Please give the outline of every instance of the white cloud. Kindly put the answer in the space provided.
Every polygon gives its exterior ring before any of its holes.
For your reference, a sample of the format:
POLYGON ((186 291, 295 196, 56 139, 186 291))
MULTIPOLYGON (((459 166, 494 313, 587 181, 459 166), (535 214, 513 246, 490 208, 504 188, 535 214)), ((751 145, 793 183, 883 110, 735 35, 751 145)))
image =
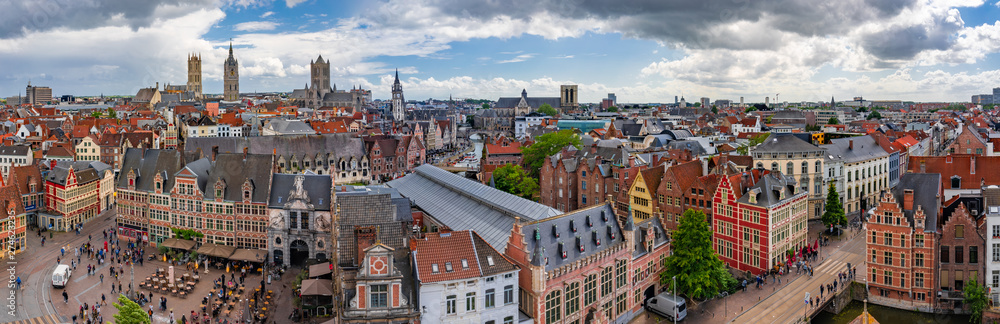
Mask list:
POLYGON ((268 11, 259 16, 259 17, 263 19, 271 16, 275 14, 276 13, 272 11, 268 11))
POLYGON ((286 4, 288 8, 292 8, 299 4, 304 2, 308 0, 285 0, 286 4))
POLYGON ((265 21, 251 21, 237 24, 233 27, 233 30, 238 31, 261 31, 274 30, 279 24, 275 22, 265 21))
POLYGON ((556 56, 552 58, 559 59, 571 59, 575 57, 574 55, 565 55, 561 56, 556 56))
POLYGON ((518 55, 515 57, 510 59, 497 61, 497 63, 503 64, 507 63, 511 63, 522 62, 534 57, 535 54, 520 54, 522 55, 518 55))

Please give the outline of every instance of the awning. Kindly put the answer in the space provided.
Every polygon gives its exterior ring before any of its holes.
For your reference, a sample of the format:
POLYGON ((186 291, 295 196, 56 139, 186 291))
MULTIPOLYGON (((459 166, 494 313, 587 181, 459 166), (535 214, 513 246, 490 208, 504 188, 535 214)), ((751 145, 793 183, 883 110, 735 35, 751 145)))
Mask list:
POLYGON ((332 280, 326 279, 306 279, 301 282, 302 287, 301 291, 301 295, 306 296, 333 296, 332 285, 332 280))
POLYGON ((326 263, 317 264, 309 266, 309 271, 308 273, 309 277, 316 277, 329 274, 332 272, 330 268, 330 262, 324 262, 326 263))
POLYGON ((189 250, 193 249, 197 245, 195 241, 173 238, 168 238, 161 243, 161 245, 170 248, 189 250))
POLYGON ((218 257, 228 258, 235 252, 235 247, 229 246, 218 245, 213 243, 205 243, 196 251, 201 254, 218 257))
POLYGON ((264 262, 268 256, 268 252, 263 250, 251 249, 236 249, 235 251, 229 258, 233 260, 249 261, 254 262, 264 262))

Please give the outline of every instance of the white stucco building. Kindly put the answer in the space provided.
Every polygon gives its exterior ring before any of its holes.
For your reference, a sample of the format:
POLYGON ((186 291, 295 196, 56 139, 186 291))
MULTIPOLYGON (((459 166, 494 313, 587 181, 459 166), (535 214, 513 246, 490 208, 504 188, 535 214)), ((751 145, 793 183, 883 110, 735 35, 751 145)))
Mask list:
POLYGON ((457 231, 459 232, 430 233, 416 241, 413 255, 418 284, 421 319, 422 323, 468 323, 509 324, 518 323, 518 267, 494 249, 476 233, 471 231, 457 231))

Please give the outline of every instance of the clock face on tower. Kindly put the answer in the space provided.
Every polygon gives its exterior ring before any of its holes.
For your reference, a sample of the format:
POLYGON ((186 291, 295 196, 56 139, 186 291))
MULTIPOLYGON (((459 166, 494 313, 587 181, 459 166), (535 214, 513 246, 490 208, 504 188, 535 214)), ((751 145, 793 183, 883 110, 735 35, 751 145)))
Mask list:
POLYGON ((383 256, 376 257, 370 257, 370 265, 371 273, 374 274, 383 275, 388 273, 388 261, 387 257, 383 256))

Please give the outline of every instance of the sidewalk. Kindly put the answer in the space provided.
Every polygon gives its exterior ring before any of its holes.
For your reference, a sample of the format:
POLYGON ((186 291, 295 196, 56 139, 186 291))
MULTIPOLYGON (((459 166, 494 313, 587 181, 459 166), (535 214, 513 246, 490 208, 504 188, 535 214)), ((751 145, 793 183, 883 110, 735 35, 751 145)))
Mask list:
MULTIPOLYGON (((766 284, 759 289, 752 283, 748 282, 746 292, 738 291, 734 294, 724 298, 710 300, 697 305, 691 304, 688 309, 688 317, 683 320, 687 323, 725 323, 732 320, 761 301, 789 284, 797 278, 804 274, 793 271, 780 276, 781 283, 772 282, 773 278, 769 277, 766 284)), ((829 245, 820 247, 819 258, 811 265, 815 268, 819 267, 827 257, 836 252, 859 232, 846 230, 843 235, 830 237, 829 245)), ((668 323, 665 318, 644 311, 634 318, 630 323, 668 323)), ((810 221, 807 242, 815 242, 824 227, 820 221, 810 221)))

